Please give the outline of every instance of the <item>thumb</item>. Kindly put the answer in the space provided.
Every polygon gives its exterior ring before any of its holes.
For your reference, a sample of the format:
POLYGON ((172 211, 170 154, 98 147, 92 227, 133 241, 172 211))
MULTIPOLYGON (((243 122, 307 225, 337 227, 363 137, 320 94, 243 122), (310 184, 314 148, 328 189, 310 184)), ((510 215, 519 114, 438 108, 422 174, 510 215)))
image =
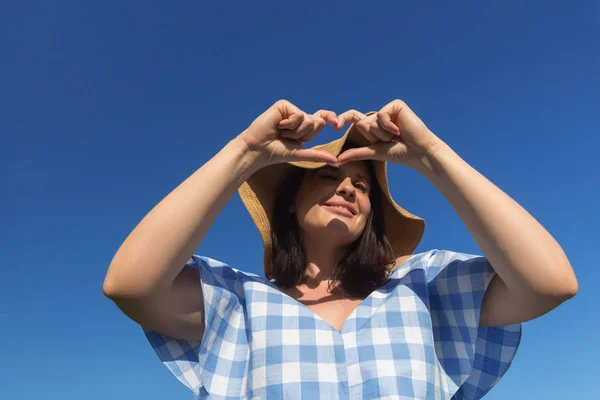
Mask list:
POLYGON ((291 161, 304 161, 321 162, 337 164, 338 163, 338 159, 327 151, 321 150, 301 148, 292 151, 291 161))
POLYGON ((338 161, 340 165, 344 164, 351 161, 368 160, 377 160, 391 162, 401 162, 407 158, 408 154, 408 148, 406 144, 401 141, 395 141, 393 140, 389 142, 381 142, 365 147, 352 148, 347 150, 338 156, 338 161))
POLYGON ((353 161, 380 159, 381 150, 382 145, 387 145, 387 143, 378 143, 373 145, 363 147, 353 148, 347 150, 340 154, 337 159, 340 165, 353 161))
POLYGON ((304 119, 305 115, 301 112, 293 112, 288 116, 280 121, 277 126, 280 129, 290 130, 294 130, 300 126, 304 119))

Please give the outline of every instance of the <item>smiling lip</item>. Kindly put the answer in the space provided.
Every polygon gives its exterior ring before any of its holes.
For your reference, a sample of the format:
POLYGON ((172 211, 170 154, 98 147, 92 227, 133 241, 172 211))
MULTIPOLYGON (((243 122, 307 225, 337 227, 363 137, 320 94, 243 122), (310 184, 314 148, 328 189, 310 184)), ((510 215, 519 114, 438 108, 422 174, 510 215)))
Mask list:
POLYGON ((329 202, 325 203, 325 207, 326 206, 333 211, 334 211, 343 215, 352 217, 352 216, 356 215, 356 211, 350 206, 346 204, 339 202, 329 202))

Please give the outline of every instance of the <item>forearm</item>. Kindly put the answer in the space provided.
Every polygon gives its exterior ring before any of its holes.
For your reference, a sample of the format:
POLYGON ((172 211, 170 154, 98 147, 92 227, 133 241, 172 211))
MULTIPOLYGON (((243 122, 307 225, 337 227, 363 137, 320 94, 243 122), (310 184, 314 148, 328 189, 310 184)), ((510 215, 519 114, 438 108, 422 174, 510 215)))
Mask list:
POLYGON ((245 180, 258 167, 251 156, 235 139, 230 142, 218 153, 177 187, 149 212, 121 245, 110 264, 104 284, 104 291, 109 296, 144 296, 169 287, 183 268, 188 259, 199 245, 220 211, 245 180))
POLYGON ((574 273, 566 256, 559 244, 524 208, 468 164, 442 141, 429 153, 417 169, 430 180, 451 204, 498 275, 513 294, 523 298, 534 296, 564 297, 574 294, 577 290, 577 283, 574 273))

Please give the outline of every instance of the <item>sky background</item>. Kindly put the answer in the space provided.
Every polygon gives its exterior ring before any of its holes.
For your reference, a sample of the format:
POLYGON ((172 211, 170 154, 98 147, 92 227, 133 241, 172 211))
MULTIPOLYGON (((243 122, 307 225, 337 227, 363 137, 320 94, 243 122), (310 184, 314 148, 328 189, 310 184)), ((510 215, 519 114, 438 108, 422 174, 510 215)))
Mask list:
MULTIPOLYGON (((3 1, 0 16, 0 225, 2 264, 0 283, 0 314, 3 363, 0 388, 1 399, 190 399, 192 394, 167 371, 147 342, 140 327, 126 318, 102 293, 103 276, 119 245, 149 210, 278 99, 285 98, 308 113, 324 108, 340 113, 348 109, 377 110, 397 97, 406 101, 428 126, 473 166, 521 204, 552 233, 565 249, 579 278, 580 294, 549 314, 524 325, 522 344, 511 368, 485 399, 597 399, 600 322, 598 318, 599 177, 600 3, 596 1, 429 2, 425 5, 400 2, 303 2, 101 1, 3 1)), ((417 252, 435 248, 480 254, 468 231, 436 188, 412 169, 391 165, 389 175, 392 194, 402 206, 427 220, 427 229, 417 252)), ((197 252, 249 272, 262 273, 262 242, 237 194, 226 206, 197 252)), ((341 135, 328 127, 312 143, 325 143, 341 135)))

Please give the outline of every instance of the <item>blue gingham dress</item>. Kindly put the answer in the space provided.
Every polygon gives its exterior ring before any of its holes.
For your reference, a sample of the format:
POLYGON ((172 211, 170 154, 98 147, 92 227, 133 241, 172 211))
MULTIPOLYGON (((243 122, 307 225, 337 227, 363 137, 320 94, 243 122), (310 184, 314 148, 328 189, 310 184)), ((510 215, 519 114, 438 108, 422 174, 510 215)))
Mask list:
POLYGON ((238 270, 210 258, 193 256, 188 263, 199 270, 204 299, 206 329, 201 342, 174 339, 147 329, 143 330, 161 360, 181 382, 190 388, 199 399, 479 399, 501 378, 509 366, 520 342, 521 326, 478 327, 480 307, 486 288, 495 274, 486 258, 448 251, 433 250, 413 256, 394 270, 389 282, 373 292, 351 313, 339 332, 306 306, 282 292, 267 278, 238 270))

